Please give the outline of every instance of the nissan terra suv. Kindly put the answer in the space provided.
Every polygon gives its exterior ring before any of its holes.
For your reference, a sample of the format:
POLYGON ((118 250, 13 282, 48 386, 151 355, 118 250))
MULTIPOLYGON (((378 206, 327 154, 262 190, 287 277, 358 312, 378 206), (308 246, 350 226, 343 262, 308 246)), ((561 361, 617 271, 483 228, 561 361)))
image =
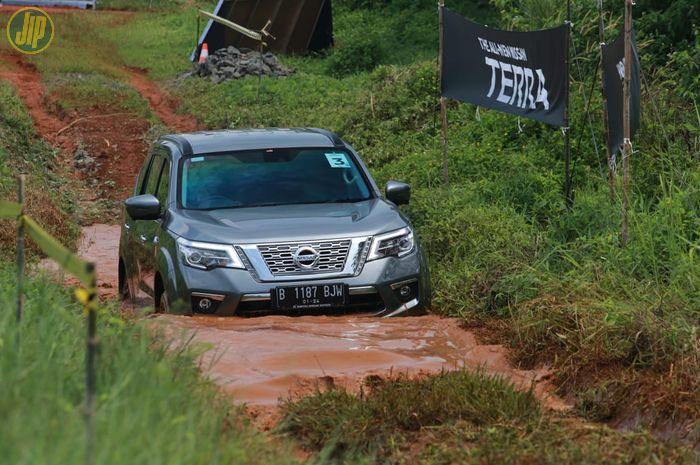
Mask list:
POLYGON ((410 201, 410 185, 389 181, 383 196, 354 148, 333 133, 319 129, 258 129, 212 131, 162 136, 147 157, 136 182, 134 196, 125 201, 119 248, 119 293, 125 298, 150 296, 157 311, 186 314, 247 315, 263 313, 292 314, 307 313, 362 312, 385 316, 421 314, 430 302, 429 273, 419 241, 408 219, 397 207, 410 201))

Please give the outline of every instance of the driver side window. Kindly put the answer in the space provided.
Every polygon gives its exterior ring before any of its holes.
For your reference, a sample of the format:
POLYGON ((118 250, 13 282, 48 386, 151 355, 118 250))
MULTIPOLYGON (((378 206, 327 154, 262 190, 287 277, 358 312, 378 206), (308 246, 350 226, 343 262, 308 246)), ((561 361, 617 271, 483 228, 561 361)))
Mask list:
POLYGON ((157 190, 157 197, 160 203, 161 210, 161 214, 164 214, 167 209, 169 188, 170 186, 170 171, 171 165, 170 161, 166 159, 164 161, 157 190))
POLYGON ((140 194, 150 194, 156 196, 158 183, 163 163, 163 159, 161 155, 155 154, 151 163, 151 165, 142 189, 140 194))

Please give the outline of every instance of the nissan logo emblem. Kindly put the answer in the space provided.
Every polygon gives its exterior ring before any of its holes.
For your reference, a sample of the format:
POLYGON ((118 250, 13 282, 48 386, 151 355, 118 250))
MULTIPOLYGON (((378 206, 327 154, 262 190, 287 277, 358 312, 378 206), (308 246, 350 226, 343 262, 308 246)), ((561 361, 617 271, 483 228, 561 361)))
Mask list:
POLYGON ((310 246, 300 246, 293 254, 292 258, 296 267, 303 269, 310 269, 314 267, 319 261, 320 255, 315 249, 310 246))

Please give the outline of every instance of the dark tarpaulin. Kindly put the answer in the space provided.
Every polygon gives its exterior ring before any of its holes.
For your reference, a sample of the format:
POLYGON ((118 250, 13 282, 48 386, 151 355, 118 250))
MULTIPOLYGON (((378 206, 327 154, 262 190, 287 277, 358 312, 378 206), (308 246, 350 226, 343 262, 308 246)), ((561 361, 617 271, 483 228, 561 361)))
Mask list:
POLYGON ((568 86, 568 79, 566 67, 566 48, 569 28, 565 25, 551 29, 528 32, 516 32, 491 29, 472 22, 449 10, 444 8, 444 35, 442 64, 442 96, 529 118, 554 125, 563 126, 568 86))
MULTIPOLYGON (((264 39, 267 44, 266 49, 280 53, 299 54, 322 50, 333 45, 333 29, 331 0, 220 0, 213 12, 216 15, 252 30, 258 31, 264 27, 269 19, 272 23, 269 32, 276 39, 268 38, 264 39)), ((230 45, 254 49, 258 48, 260 43, 210 19, 199 39, 199 46, 206 41, 210 52, 230 45)), ((193 61, 199 50, 195 50, 192 55, 193 61)))
MULTIPOLYGON (((607 99, 608 123, 608 149, 610 154, 615 154, 622 145, 624 140, 623 103, 624 99, 623 92, 624 70, 624 29, 613 42, 603 45, 602 50, 603 72, 603 82, 607 99)), ((632 36, 632 54, 633 58, 631 70, 630 87, 630 115, 631 135, 634 135, 639 126, 640 120, 640 66, 636 46, 634 30, 632 36)))

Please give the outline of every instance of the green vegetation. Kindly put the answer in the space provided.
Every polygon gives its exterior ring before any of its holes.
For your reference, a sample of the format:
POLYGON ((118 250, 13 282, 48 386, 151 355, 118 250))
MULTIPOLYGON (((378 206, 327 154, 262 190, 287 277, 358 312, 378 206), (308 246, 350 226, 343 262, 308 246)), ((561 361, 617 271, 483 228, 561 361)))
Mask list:
POLYGON ((143 118, 154 118, 148 103, 139 93, 126 83, 107 77, 101 74, 57 73, 44 78, 48 93, 57 100, 59 107, 58 111, 66 113, 75 110, 79 112, 98 107, 102 110, 109 110, 127 112, 143 118))
POLYGON ((318 452, 318 463, 405 463, 438 464, 468 463, 500 465, 506 463, 553 465, 564 463, 589 464, 695 464, 700 457, 688 449, 661 442, 644 433, 626 434, 543 411, 531 392, 518 392, 505 381, 478 373, 456 371, 416 381, 400 379, 374 382, 357 397, 342 391, 331 391, 287 402, 283 408, 285 415, 278 430, 296 438, 307 448, 318 452))
MULTIPOLYGON (((27 174, 27 184, 25 189, 27 198, 27 213, 46 227, 47 231, 67 245, 74 244, 78 232, 72 221, 67 220, 76 208, 72 197, 67 191, 67 182, 56 170, 56 153, 48 144, 36 135, 32 120, 11 85, 0 81, 0 198, 8 200, 16 200, 17 185, 16 181, 19 174, 27 174)), ((15 224, 10 221, 0 221, 0 258, 14 256, 15 224)), ((31 246, 33 252, 38 251, 31 246)))
MULTIPOLYGON (((282 464, 295 463, 285 445, 280 441, 275 449, 268 446, 267 440, 244 423, 239 412, 231 409, 228 399, 222 397, 215 387, 203 379, 195 360, 204 348, 189 345, 186 340, 167 339, 152 321, 133 322, 122 319, 117 310, 101 309, 99 316, 99 346, 96 423, 97 437, 96 464, 155 464, 259 463, 282 464)), ((84 380, 84 320, 81 309, 67 289, 42 279, 33 279, 27 284, 25 317, 18 329, 13 309, 16 292, 13 270, 7 267, 0 267, 0 340, 0 411, 4 413, 0 426, 0 447, 5 462, 14 464, 83 463, 85 450, 85 438, 83 418, 84 380), (18 335, 21 343, 14 345, 18 335)))
MULTIPOLYGON (((700 224, 699 176, 700 116, 692 98, 695 79, 679 66, 692 60, 695 45, 683 37, 684 48, 669 61, 652 67, 654 50, 639 42, 649 89, 643 93, 643 122, 635 142, 630 246, 620 247, 619 234, 621 217, 619 193, 612 203, 608 198, 600 93, 594 92, 591 104, 597 147, 593 146, 583 113, 592 70, 597 60, 597 14, 592 5, 575 4, 573 14, 576 36, 572 91, 575 206, 566 211, 562 196, 563 140, 558 129, 461 104, 450 104, 450 188, 442 187, 437 81, 435 70, 435 8, 413 1, 349 1, 335 2, 337 48, 327 57, 286 57, 298 72, 286 79, 248 79, 216 85, 196 79, 170 85, 183 98, 183 108, 211 127, 322 126, 336 131, 360 151, 378 180, 404 179, 414 185, 414 198, 408 210, 426 246, 432 265, 436 312, 464 317, 472 323, 494 329, 494 337, 511 345, 518 362, 528 365, 547 362, 554 366, 560 391, 574 397, 581 413, 596 419, 634 417, 634 404, 647 407, 641 421, 649 427, 660 426, 665 417, 681 422, 700 416, 700 384, 695 374, 700 367, 698 333, 700 301, 698 247, 700 224), (363 54, 362 43, 380 45, 363 54), (365 63, 354 70, 348 62, 365 63)), ((564 5, 550 0, 492 1, 493 8, 484 2, 456 2, 451 8, 490 25, 520 28, 543 27, 564 20, 564 5)), ((115 35, 134 26, 139 33, 121 45, 120 52, 129 63, 146 63, 136 44, 158 41, 165 46, 147 65, 159 78, 176 57, 188 55, 189 47, 174 40, 189 30, 182 12, 167 15, 184 26, 179 33, 171 28, 165 37, 146 15, 115 31, 115 35)), ((620 8, 610 6, 605 37, 613 38, 620 24, 620 8)), ((664 7, 645 6, 645 15, 665 13, 664 7)), ((639 26, 647 36, 655 31, 643 17, 639 26)))

